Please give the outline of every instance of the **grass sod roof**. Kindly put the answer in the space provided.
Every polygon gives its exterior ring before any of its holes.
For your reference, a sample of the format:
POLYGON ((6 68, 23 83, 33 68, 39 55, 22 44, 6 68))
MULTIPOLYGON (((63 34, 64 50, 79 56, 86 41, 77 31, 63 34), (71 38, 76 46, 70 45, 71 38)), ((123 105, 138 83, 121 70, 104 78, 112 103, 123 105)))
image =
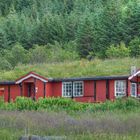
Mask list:
POLYGON ((12 70, 8 71, 0 71, 0 81, 11 81, 15 80, 20 77, 26 74, 31 71, 33 71, 47 78, 66 78, 81 77, 85 77, 104 76, 119 76, 130 75, 130 68, 135 65, 138 68, 140 68, 140 59, 138 58, 125 58, 121 59, 107 59, 105 60, 95 59, 91 61, 84 60, 69 62, 55 63, 51 63, 28 65, 19 65, 12 70))

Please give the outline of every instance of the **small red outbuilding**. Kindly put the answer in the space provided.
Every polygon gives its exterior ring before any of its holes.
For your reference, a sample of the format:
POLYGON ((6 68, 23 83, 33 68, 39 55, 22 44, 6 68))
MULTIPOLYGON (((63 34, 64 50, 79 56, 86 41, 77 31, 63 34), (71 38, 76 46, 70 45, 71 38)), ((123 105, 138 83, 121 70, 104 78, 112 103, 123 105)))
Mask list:
POLYGON ((4 96, 4 100, 7 102, 13 101, 15 100, 17 96, 23 96, 31 98, 34 100, 36 100, 41 97, 47 98, 48 97, 60 97, 71 98, 77 101, 82 102, 104 102, 107 100, 113 100, 116 98, 120 97, 129 96, 138 97, 140 94, 140 71, 136 71, 133 75, 129 76, 108 76, 92 77, 72 78, 56 79, 50 78, 46 78, 37 74, 33 72, 28 73, 27 75, 23 76, 15 81, 1 82, 0 83, 0 96, 4 96))

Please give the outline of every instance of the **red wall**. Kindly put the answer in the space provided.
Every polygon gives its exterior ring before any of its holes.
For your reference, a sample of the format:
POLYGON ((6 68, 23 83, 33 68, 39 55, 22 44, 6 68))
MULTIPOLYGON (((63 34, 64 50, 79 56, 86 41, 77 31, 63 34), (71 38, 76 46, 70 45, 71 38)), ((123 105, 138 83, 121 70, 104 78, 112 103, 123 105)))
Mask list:
POLYGON ((4 101, 7 102, 8 102, 8 86, 6 84, 4 87, 4 101))
MULTIPOLYGON (((20 95, 20 89, 19 85, 10 85, 10 101, 14 101, 18 95, 19 97, 20 95)), ((4 99, 7 103, 8 99, 8 86, 5 86, 4 97, 4 99)))
POLYGON ((11 85, 10 88, 10 93, 11 101, 14 101, 18 95, 19 97, 20 95, 20 89, 19 85, 11 85))
MULTIPOLYGON (((138 84, 138 93, 137 93, 139 97, 140 95, 140 84, 138 84)), ((140 76, 138 79, 138 82, 140 82, 140 76)))
POLYGON ((62 97, 62 82, 54 82, 56 83, 52 83, 52 97, 62 97))
POLYGON ((94 97, 94 81, 84 81, 84 96, 90 96, 94 97))
POLYGON ((110 100, 114 100, 115 98, 115 84, 114 86, 115 82, 114 80, 109 80, 109 98, 110 100))
POLYGON ((51 97, 52 95, 52 83, 51 82, 47 82, 46 85, 46 97, 51 97))
MULTIPOLYGON (((95 101, 94 96, 94 81, 84 81, 84 95, 81 97, 75 97, 74 100, 81 102, 104 102, 106 101, 106 80, 97 80, 96 83, 96 101, 95 101)), ((62 82, 47 82, 46 85, 46 97, 62 97, 62 82)), ((42 81, 38 80, 36 80, 36 86, 37 90, 36 95, 36 99, 41 98, 39 97, 44 97, 44 83, 42 81)), ((11 102, 13 99, 14 101, 17 96, 20 96, 20 89, 19 85, 11 85, 10 88, 10 92, 11 102)), ((109 98, 110 100, 114 100, 115 98, 115 90, 114 92, 115 84, 115 80, 109 80, 109 98)), ((4 97, 5 101, 8 101, 8 85, 4 86, 1 86, 5 88, 4 93, 4 97)), ((27 80, 23 82, 23 93, 28 90, 27 89, 26 85, 25 87, 24 84, 28 83, 29 82, 33 82, 33 80, 31 79, 27 79, 27 80)), ((128 83, 128 92, 130 96, 130 88, 131 84, 129 80, 128 83)), ((2 93, 0 90, 0 97, 2 93)), ((24 96, 27 96, 25 92, 24 96)))
POLYGON ((131 83, 132 82, 128 81, 128 96, 131 96, 131 83))
MULTIPOLYGON (((111 80, 109 81, 109 98, 110 100, 115 100, 115 80, 111 80)), ((126 93, 128 92, 128 96, 131 96, 131 82, 130 81, 128 81, 128 90, 127 87, 126 88, 128 91, 126 91, 126 93)), ((125 80, 124 78, 123 80, 125 80)), ((121 80, 121 79, 120 79, 121 80)), ((126 85, 127 86, 127 85, 126 85)))
POLYGON ((94 102, 94 81, 84 81, 84 95, 81 97, 75 97, 74 100, 80 102, 94 102))
POLYGON ((4 96, 4 86, 0 86, 0 96, 4 96))
POLYGON ((104 80, 100 80, 102 81, 96 81, 96 101, 98 102, 102 102, 106 101, 106 81, 104 80))
POLYGON ((41 98, 39 97, 44 97, 44 83, 42 81, 38 80, 36 80, 36 90, 37 88, 36 93, 36 99, 41 98))

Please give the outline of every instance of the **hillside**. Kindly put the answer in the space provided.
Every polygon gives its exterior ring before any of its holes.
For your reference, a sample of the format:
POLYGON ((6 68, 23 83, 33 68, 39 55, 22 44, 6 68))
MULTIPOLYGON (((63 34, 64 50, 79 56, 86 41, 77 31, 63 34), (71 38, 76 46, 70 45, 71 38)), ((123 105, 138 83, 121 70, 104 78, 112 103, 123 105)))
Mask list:
POLYGON ((101 76, 121 75, 129 75, 131 66, 137 66, 137 68, 140 68, 140 59, 138 58, 126 58, 122 59, 109 59, 103 60, 97 59, 90 61, 85 60, 69 62, 57 63, 43 64, 25 65, 20 65, 16 66, 13 70, 7 71, 0 71, 0 80, 3 81, 10 80, 14 80, 27 73, 31 71, 33 71, 41 75, 46 77, 59 78, 70 77, 74 77, 101 76))
MULTIPOLYGON (((47 63, 71 61, 77 61, 83 59, 93 60, 95 58, 105 59, 109 58, 140 57, 140 11, 140 0, 97 0, 99 1, 91 0, 30 0, 5 0, 0 0, 0 5, 0 70, 6 70, 19 69, 15 68, 19 63, 25 65, 32 64, 47 63)), ((60 74, 60 76, 75 76, 87 75, 87 72, 81 72, 78 74, 77 70, 74 75, 69 74, 63 75, 60 74)), ((44 75, 58 77, 59 74, 52 74, 48 69, 48 72, 43 72, 44 75)), ((97 73, 88 71, 88 75, 93 75, 97 73)), ((49 66, 53 69, 51 65, 45 65, 45 67, 49 67, 49 66)), ((37 71, 43 71, 37 69, 33 68, 37 71)), ((105 74, 111 74, 107 72, 106 72, 105 74)), ((74 63, 69 65, 75 65, 74 63)), ((80 62, 74 62, 77 63, 82 63, 80 62)))

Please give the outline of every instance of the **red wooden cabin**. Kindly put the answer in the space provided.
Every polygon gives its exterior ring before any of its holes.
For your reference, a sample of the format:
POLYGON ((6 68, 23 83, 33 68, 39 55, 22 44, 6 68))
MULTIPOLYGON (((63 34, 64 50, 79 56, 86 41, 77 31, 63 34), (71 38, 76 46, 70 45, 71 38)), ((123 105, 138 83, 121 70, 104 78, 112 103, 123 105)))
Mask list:
POLYGON ((116 98, 126 96, 131 96, 138 97, 140 94, 140 69, 133 74, 134 75, 128 76, 108 76, 92 77, 72 78, 58 79, 46 78, 37 74, 33 72, 31 72, 24 76, 16 80, 17 81, 0 82, 0 96, 3 96, 5 101, 8 102, 13 101, 15 100, 17 96, 23 96, 31 98, 35 100, 41 97, 62 97, 71 98, 77 101, 84 102, 104 102, 107 100, 113 100, 116 98))

